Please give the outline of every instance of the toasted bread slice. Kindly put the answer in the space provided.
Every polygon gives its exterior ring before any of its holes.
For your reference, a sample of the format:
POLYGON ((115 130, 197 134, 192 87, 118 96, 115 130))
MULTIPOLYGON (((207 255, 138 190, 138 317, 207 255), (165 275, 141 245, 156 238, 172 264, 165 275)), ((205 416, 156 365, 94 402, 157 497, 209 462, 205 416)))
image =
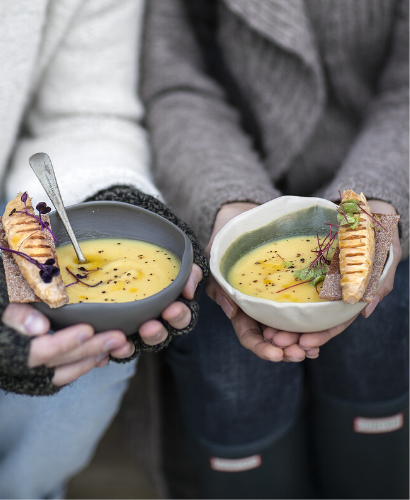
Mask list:
MULTIPOLYGON (((382 274, 389 251, 390 246, 400 218, 400 215, 384 214, 379 213, 371 215, 377 216, 383 228, 375 231, 375 255, 373 265, 371 278, 361 301, 371 303, 376 294, 380 278, 382 274)), ((319 296, 322 299, 334 301, 342 300, 342 289, 340 285, 340 279, 339 248, 337 247, 333 255, 331 263, 321 290, 319 296)))
MULTIPOLYGON (((340 283, 342 290, 343 301, 347 303, 353 304, 361 300, 369 282, 371 276, 375 252, 375 244, 374 229, 371 217, 361 211, 358 213, 360 224, 354 229, 349 225, 339 227, 338 236, 340 253, 339 257, 341 278, 340 283)), ((351 190, 343 191, 342 202, 352 199, 369 214, 372 214, 363 192, 359 195, 351 190)))
MULTIPOLYGON (((43 264, 49 259, 54 259, 58 267, 57 257, 54 249, 50 244, 38 221, 34 218, 24 213, 17 213, 26 209, 21 199, 22 193, 19 193, 16 198, 7 204, 2 220, 3 227, 5 234, 5 238, 10 249, 21 252, 43 264)), ((50 283, 44 283, 40 276, 39 268, 35 265, 19 255, 13 254, 13 256, 18 265, 19 269, 36 296, 46 303, 52 308, 60 307, 68 302, 68 295, 61 277, 61 275, 55 276, 50 283)), ((26 204, 28 212, 34 214, 31 198, 27 198, 26 204)))

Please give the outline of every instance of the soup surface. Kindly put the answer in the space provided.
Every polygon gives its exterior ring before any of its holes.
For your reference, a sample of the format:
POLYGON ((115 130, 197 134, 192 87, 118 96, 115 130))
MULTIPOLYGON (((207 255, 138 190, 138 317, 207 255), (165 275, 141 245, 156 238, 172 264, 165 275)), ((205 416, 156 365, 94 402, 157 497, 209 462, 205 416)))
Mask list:
POLYGON ((137 240, 123 239, 94 239, 80 242, 83 253, 87 260, 86 264, 79 264, 74 250, 71 244, 60 245, 56 250, 62 277, 69 296, 69 303, 88 302, 127 302, 144 299, 159 292, 170 284, 176 277, 179 271, 181 263, 177 256, 163 247, 137 240))
MULTIPOLYGON (((313 287, 312 283, 301 283, 305 280, 296 278, 295 273, 299 270, 307 268, 318 255, 314 250, 318 248, 317 236, 311 236, 301 237, 297 236, 266 243, 250 251, 242 257, 229 269, 227 279, 231 286, 248 295, 280 302, 321 302, 319 294, 322 282, 313 287)), ((336 241, 327 256, 330 260, 337 243, 336 241)))

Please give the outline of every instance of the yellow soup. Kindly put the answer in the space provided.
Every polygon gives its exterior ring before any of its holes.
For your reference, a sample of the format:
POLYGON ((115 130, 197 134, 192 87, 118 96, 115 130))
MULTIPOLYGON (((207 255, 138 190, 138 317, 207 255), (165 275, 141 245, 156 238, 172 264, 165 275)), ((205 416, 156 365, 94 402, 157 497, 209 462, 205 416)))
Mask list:
MULTIPOLYGON (((295 271, 309 267, 318 254, 314 250, 318 248, 317 236, 308 236, 306 237, 293 237, 264 244, 247 253, 234 264, 228 273, 228 282, 241 292, 248 295, 280 302, 318 302, 323 300, 319 298, 318 294, 323 283, 314 286, 310 283, 301 284, 302 280, 295 279, 295 271)), ((337 242, 335 242, 328 255, 330 260, 337 242)))
POLYGON ((88 263, 79 264, 74 250, 70 243, 57 248, 57 254, 63 281, 66 285, 70 303, 87 302, 128 302, 143 299, 157 293, 169 285, 176 277, 179 271, 181 263, 177 256, 168 250, 160 246, 142 241, 126 239, 95 239, 81 242, 81 248, 88 263))

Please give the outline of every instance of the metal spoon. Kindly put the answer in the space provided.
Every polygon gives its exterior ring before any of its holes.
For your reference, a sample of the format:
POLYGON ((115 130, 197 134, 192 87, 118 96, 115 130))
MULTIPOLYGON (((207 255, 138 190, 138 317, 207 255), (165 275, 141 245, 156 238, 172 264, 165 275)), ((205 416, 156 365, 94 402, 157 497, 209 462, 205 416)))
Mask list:
POLYGON ((62 221, 76 252, 79 263, 85 263, 87 262, 81 250, 71 226, 67 215, 65 209, 51 161, 48 155, 44 153, 37 153, 29 158, 29 164, 39 180, 53 204, 62 221))

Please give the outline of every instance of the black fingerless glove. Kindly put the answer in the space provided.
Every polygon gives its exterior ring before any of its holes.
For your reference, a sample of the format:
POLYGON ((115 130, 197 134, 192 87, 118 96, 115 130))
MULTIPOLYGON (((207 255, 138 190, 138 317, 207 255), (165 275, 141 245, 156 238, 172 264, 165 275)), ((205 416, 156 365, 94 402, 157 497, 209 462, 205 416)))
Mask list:
MULTIPOLYGON (((12 329, 7 327, 0 323, 0 388, 6 391, 20 394, 33 395, 50 395, 57 392, 61 389, 51 383, 54 373, 54 369, 49 368, 42 366, 35 368, 28 368, 28 362, 30 343, 35 337, 26 336, 19 333, 12 329)), ((0 260, 0 318, 9 302, 3 264, 1 257, 0 260)))
MULTIPOLYGON (((143 193, 134 188, 122 186, 116 186, 98 193, 86 201, 113 201, 129 203, 151 211, 165 218, 177 226, 186 233, 192 243, 194 256, 194 263, 198 264, 202 270, 203 274, 203 280, 209 276, 209 268, 208 261, 196 236, 189 226, 175 215, 166 205, 157 199, 149 195, 143 193)), ((173 336, 182 335, 188 333, 193 330, 197 322, 199 309, 197 299, 199 290, 199 286, 196 291, 195 296, 192 300, 188 300, 180 296, 177 300, 182 302, 187 305, 191 312, 191 322, 186 328, 179 330, 175 329, 161 318, 158 318, 164 325, 167 329, 169 334, 166 340, 161 343, 154 346, 150 346, 144 343, 138 333, 128 337, 135 345, 136 350, 133 356, 125 359, 119 359, 111 358, 117 362, 127 362, 136 357, 142 351, 152 351, 156 352, 162 349, 169 344, 173 336)))

